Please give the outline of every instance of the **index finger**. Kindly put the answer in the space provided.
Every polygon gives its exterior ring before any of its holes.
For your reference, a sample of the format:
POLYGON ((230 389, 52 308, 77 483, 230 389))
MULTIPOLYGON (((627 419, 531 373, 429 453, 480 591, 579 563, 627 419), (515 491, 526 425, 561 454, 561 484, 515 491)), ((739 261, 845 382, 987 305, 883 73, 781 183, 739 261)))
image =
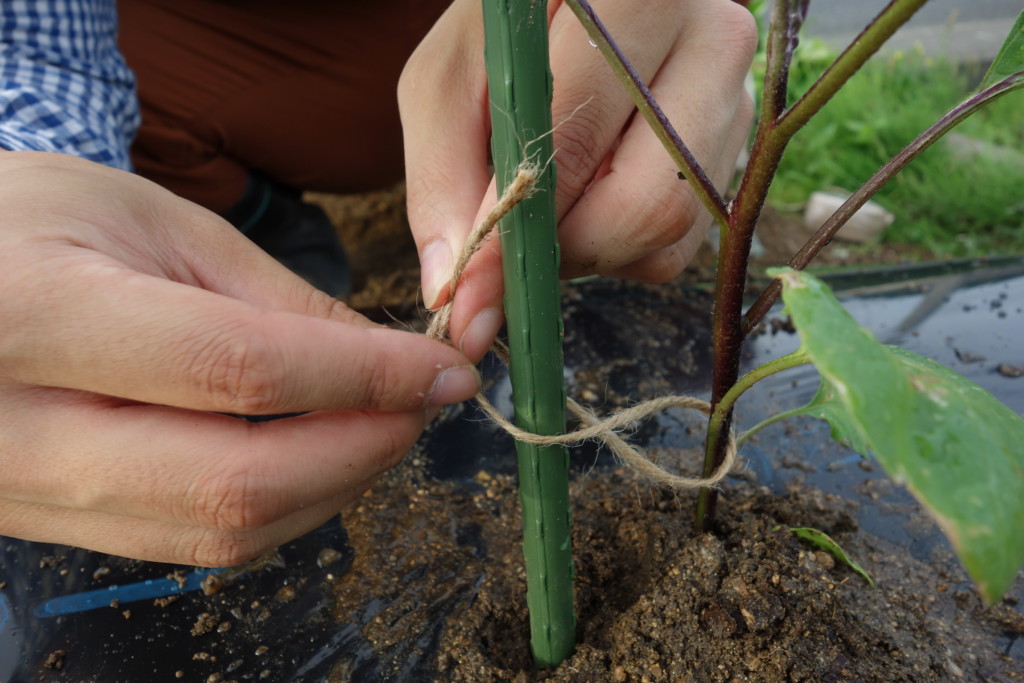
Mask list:
POLYGON ((378 327, 363 327, 331 319, 265 308, 202 289, 133 271, 113 260, 76 247, 56 247, 46 264, 67 276, 68 287, 51 284, 46 288, 24 287, 25 295, 8 300, 1 311, 5 333, 0 351, 3 372, 15 382, 77 389, 146 402, 204 410, 248 414, 267 414, 325 409, 364 409, 407 410, 467 399, 477 391, 479 378, 466 357, 454 349, 411 333, 378 327))
POLYGON ((488 157, 489 142, 487 88, 483 59, 482 16, 480 2, 454 2, 424 39, 410 59, 399 84, 399 104, 404 135, 410 224, 420 256, 425 304, 433 309, 446 301, 452 267, 468 234, 489 182, 488 157))

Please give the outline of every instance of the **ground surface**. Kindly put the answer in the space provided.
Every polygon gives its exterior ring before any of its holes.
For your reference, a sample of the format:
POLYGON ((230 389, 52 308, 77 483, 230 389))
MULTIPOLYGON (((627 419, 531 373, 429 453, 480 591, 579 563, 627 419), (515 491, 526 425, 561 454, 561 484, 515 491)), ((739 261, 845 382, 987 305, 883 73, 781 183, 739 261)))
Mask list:
MULTIPOLYGON (((620 471, 581 478, 572 486, 580 642, 575 654, 555 671, 534 671, 529 658, 517 497, 513 476, 480 474, 476 493, 422 477, 405 467, 390 475, 345 519, 357 559, 352 571, 337 581, 336 617, 343 623, 365 606, 367 588, 385 607, 361 633, 379 653, 378 680, 400 680, 411 655, 409 643, 426 629, 441 628, 433 674, 419 673, 419 680, 484 681, 1024 681, 1023 665, 998 650, 997 636, 1024 631, 1024 617, 1007 604, 984 609, 952 557, 937 555, 928 563, 915 560, 907 550, 857 530, 849 502, 797 485, 782 498, 743 484, 725 491, 728 503, 716 534, 695 536, 689 523, 692 497, 664 495, 620 471), (868 567, 879 587, 873 588, 831 556, 803 546, 780 526, 810 523, 832 535, 868 567), (470 535, 485 547, 463 542, 470 535)), ((360 680, 358 667, 343 661, 335 670, 332 681, 360 680)), ((1022 598, 1019 581, 1013 600, 1022 598)))
MULTIPOLYGON (((925 559, 902 546, 858 528, 855 500, 833 496, 794 480, 783 497, 748 482, 730 485, 723 496, 727 502, 715 535, 695 535, 690 524, 692 496, 664 494, 619 469, 579 476, 572 487, 580 642, 576 652, 558 671, 535 671, 529 657, 515 476, 481 467, 469 485, 432 477, 417 454, 385 478, 344 519, 355 556, 353 568, 334 583, 335 617, 343 623, 367 611, 367 592, 379 611, 359 632, 374 652, 372 665, 364 658, 341 661, 333 670, 332 681, 360 680, 369 673, 382 680, 412 678, 461 681, 1007 681, 1024 680, 1024 616, 1013 606, 1024 597, 1021 579, 1002 605, 984 607, 948 547, 935 547, 925 559), (833 535, 876 578, 877 590, 829 555, 804 546, 779 526, 813 526, 833 535)), ((382 304, 395 312, 411 310, 419 286, 415 258, 400 211, 401 188, 361 200, 328 200, 356 262, 367 264, 356 276, 364 286, 353 298, 353 306, 367 311, 382 304), (380 271, 362 256, 382 259, 380 271)), ((595 359, 594 376, 576 372, 575 387, 585 398, 601 392, 615 404, 615 371, 624 369, 649 394, 662 388, 657 372, 634 359, 595 359)), ((791 219, 769 212, 758 231, 767 251, 752 265, 752 273, 785 259, 799 245, 791 219)), ((839 245, 824 256, 826 265, 896 263, 910 260, 911 250, 895 247, 853 249, 839 245)), ((900 510, 909 533, 934 534, 934 525, 911 503, 900 510)), ((713 254, 706 248, 681 281, 709 282, 713 254)), ((883 479, 864 483, 862 495, 875 498, 891 493, 892 485, 883 479)), ((653 287, 646 296, 674 298, 653 287)), ((671 330, 658 329, 661 338, 671 338, 671 330)))

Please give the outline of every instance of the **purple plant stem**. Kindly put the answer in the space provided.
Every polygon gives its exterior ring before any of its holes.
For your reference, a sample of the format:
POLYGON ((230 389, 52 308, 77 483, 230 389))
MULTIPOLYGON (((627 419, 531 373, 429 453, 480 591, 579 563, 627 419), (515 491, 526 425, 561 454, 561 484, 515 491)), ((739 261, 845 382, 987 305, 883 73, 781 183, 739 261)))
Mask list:
POLYGON ((787 102, 789 69, 795 49, 798 43, 799 30, 804 21, 810 0, 776 0, 772 5, 769 38, 766 51, 766 73, 762 99, 761 120, 773 124, 785 109, 787 102))
POLYGON ((789 110, 784 110, 788 88, 788 72, 797 41, 799 28, 805 17, 808 0, 780 0, 773 5, 768 42, 766 73, 760 117, 749 164, 736 197, 734 211, 733 224, 752 232, 785 147, 795 132, 808 122, 846 82, 926 0, 892 0, 789 110))
POLYGON ((728 211, 725 203, 704 170, 684 143, 650 92, 648 88, 586 0, 565 0, 567 4, 576 15, 591 39, 601 52, 643 116, 671 156, 679 169, 691 183, 695 193, 723 229, 728 223, 728 211))
MULTIPOLYGON (((712 333, 713 343, 712 393, 711 402, 713 410, 738 379, 741 346, 744 336, 741 324, 746 276, 753 233, 772 179, 785 148, 786 140, 774 133, 774 124, 786 102, 788 70, 799 27, 807 5, 800 0, 781 0, 774 4, 771 18, 764 91, 758 123, 748 165, 729 216, 729 230, 721 233, 717 271, 712 333)), ((716 470, 725 459, 727 440, 720 437, 731 428, 732 410, 722 417, 717 430, 709 429, 705 446, 704 477, 716 470)), ((700 531, 709 531, 714 518, 717 502, 717 490, 706 488, 700 491, 695 512, 695 526, 700 531)))
MULTIPOLYGON (((975 94, 951 110, 917 137, 879 170, 842 204, 838 210, 823 224, 811 238, 788 262, 789 267, 799 270, 804 269, 822 249, 830 243, 840 228, 873 196, 890 180, 920 154, 960 122, 991 101, 1024 84, 1024 71, 1012 75, 975 94)), ((780 296, 782 283, 774 280, 760 295, 744 316, 742 328, 745 335, 757 326, 780 296)))
MULTIPOLYGON (((892 0, 790 110, 784 111, 788 89, 788 71, 807 6, 805 0, 777 0, 773 5, 770 28, 764 94, 758 126, 751 152, 751 159, 733 203, 728 234, 722 234, 717 275, 713 329, 713 356, 712 403, 713 409, 737 380, 742 343, 748 330, 742 311, 745 280, 753 232, 784 150, 792 137, 926 0, 892 0)), ((701 489, 696 510, 696 526, 699 531, 710 531, 716 511, 717 490, 701 489)), ((712 472, 724 461, 726 442, 719 434, 708 433, 703 473, 712 472)), ((728 430, 731 425, 731 413, 722 422, 722 430, 728 430)))

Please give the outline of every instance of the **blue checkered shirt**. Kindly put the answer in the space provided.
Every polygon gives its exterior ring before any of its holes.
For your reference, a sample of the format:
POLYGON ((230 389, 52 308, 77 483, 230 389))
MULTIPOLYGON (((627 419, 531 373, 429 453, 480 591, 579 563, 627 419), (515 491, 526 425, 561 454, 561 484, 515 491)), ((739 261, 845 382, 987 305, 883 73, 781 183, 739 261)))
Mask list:
POLYGON ((117 18, 115 0, 0 0, 0 148, 68 153, 111 166, 130 170, 128 147, 140 120, 133 73, 127 67, 117 47, 117 18))

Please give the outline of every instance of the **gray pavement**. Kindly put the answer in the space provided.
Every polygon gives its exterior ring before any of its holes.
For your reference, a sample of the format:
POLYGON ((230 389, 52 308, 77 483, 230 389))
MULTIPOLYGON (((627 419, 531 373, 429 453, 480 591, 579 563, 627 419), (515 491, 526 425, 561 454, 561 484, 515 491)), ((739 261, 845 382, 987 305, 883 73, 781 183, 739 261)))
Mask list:
MULTIPOLYGON (((1024 0, 930 0, 888 42, 884 50, 908 50, 920 43, 928 55, 943 56, 962 61, 985 61, 993 58, 1017 16, 1024 8, 1024 0)), ((806 34, 820 38, 836 49, 843 49, 877 13, 888 4, 886 0, 812 0, 805 30, 806 34)))

